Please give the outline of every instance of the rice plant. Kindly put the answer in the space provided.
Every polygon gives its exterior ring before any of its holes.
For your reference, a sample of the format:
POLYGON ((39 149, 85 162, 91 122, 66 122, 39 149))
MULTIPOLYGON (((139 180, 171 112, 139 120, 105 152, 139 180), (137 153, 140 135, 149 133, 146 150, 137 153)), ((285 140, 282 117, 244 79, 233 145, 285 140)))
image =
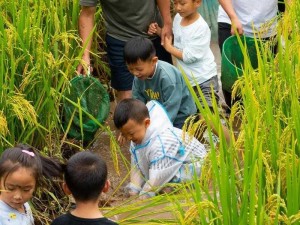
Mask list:
POLYGON ((37 1, 24 0, 20 1, 0 1, 1 12, 0 23, 0 63, 1 67, 0 75, 1 95, 0 106, 6 121, 7 132, 2 131, 0 141, 2 146, 12 145, 17 142, 25 142, 33 145, 37 147, 50 146, 59 141, 60 129, 60 118, 59 113, 61 96, 58 94, 63 91, 71 77, 75 75, 74 70, 78 60, 78 52, 77 21, 79 10, 78 5, 78 1, 37 1))
MULTIPOLYGON (((246 48, 242 47, 245 54, 245 62, 243 66, 243 74, 235 84, 233 94, 239 94, 242 99, 233 105, 231 116, 228 121, 231 132, 231 145, 226 144, 224 138, 220 138, 220 143, 217 148, 211 143, 211 149, 202 170, 202 175, 189 185, 179 190, 176 194, 158 196, 149 201, 149 207, 154 207, 151 216, 155 216, 155 207, 150 204, 160 201, 172 215, 165 219, 162 213, 159 223, 166 224, 266 224, 300 224, 300 163, 299 159, 300 153, 299 143, 300 133, 300 103, 300 73, 299 57, 300 41, 300 1, 292 1, 279 22, 277 39, 278 43, 278 53, 273 57, 270 47, 262 43, 257 38, 258 68, 254 70, 246 53, 246 48), (237 115, 241 121, 241 125, 238 137, 234 137, 233 122, 237 115)), ((124 224, 154 224, 158 222, 139 215, 146 210, 142 201, 139 209, 130 204, 118 210, 126 215, 133 210, 137 216, 134 221, 126 217, 119 222, 124 224)), ((206 121, 211 121, 215 127, 220 127, 220 119, 218 115, 211 113, 207 106, 202 107, 196 98, 195 100, 206 121)), ((215 102, 215 112, 217 107, 215 102)))
MULTIPOLYGON (((300 224, 300 166, 299 157, 300 119, 299 115, 300 83, 300 1, 292 0, 279 22, 277 39, 278 43, 278 54, 273 58, 268 46, 258 49, 258 69, 253 69, 246 56, 242 76, 235 84, 233 93, 241 95, 241 101, 233 105, 232 114, 228 121, 230 130, 231 146, 226 143, 221 131, 221 121, 218 115, 211 113, 207 106, 202 107, 194 96, 201 113, 206 121, 211 121, 213 126, 218 129, 221 136, 219 146, 213 145, 212 134, 209 134, 211 148, 204 165, 201 177, 196 177, 192 183, 178 186, 173 194, 162 195, 143 201, 131 199, 118 206, 104 208, 106 216, 119 219, 120 224, 266 224, 300 224), (236 139, 234 132, 234 119, 238 116, 241 122, 240 133, 236 139)), ((43 149, 45 155, 60 155, 59 149, 66 140, 62 132, 60 113, 63 93, 69 84, 69 80, 75 76, 75 67, 80 62, 82 51, 77 31, 77 23, 79 12, 79 1, 36 0, 0 1, 0 87, 0 150, 17 142, 24 142, 43 149)), ((50 192, 46 202, 39 202, 45 205, 45 211, 36 211, 39 220, 46 224, 53 218, 67 209, 62 200, 69 202, 54 192, 50 192)), ((115 141, 111 132, 107 129, 112 138, 112 155, 122 154, 115 141)), ((97 64, 102 62, 99 58, 101 53, 96 53, 97 64)), ((42 197, 46 190, 37 193, 38 197, 42 197)), ((101 8, 96 16, 101 16, 101 8)), ((217 110, 216 101, 213 107, 217 110)), ((118 162, 114 161, 117 168, 118 162)))

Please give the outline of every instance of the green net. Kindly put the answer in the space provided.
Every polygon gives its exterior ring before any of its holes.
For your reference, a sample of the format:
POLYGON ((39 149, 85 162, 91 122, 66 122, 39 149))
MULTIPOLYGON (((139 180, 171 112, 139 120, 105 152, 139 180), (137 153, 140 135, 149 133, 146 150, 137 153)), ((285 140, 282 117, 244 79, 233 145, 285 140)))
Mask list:
MULTIPOLYGON (((239 44, 237 36, 234 35, 226 39, 223 45, 221 64, 221 78, 222 86, 223 90, 230 92, 233 84, 243 73, 242 69, 244 62, 244 55, 242 49, 239 44)), ((241 40, 246 50, 246 54, 247 54, 250 60, 251 64, 253 68, 257 68, 258 66, 257 52, 254 39, 249 37, 241 36, 241 40)))
POLYGON ((70 89, 65 92, 65 99, 63 105, 64 118, 63 123, 64 128, 66 131, 69 125, 68 136, 80 140, 87 141, 91 141, 100 126, 96 121, 89 116, 90 113, 101 125, 107 118, 109 113, 110 107, 110 101, 109 96, 106 90, 100 82, 96 79, 90 76, 77 76, 71 80, 70 84, 70 89))

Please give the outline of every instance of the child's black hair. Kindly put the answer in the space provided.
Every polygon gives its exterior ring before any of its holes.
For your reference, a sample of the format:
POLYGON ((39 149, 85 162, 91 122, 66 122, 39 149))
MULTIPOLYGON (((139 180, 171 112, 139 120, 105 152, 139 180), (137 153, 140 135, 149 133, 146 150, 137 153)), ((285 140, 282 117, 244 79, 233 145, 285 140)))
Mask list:
POLYGON ((22 144, 18 144, 17 146, 11 148, 7 148, 2 154, 0 160, 0 178, 5 182, 8 176, 12 173, 16 171, 20 168, 25 168, 32 169, 34 176, 38 184, 41 180, 42 176, 49 178, 58 177, 62 177, 64 165, 58 161, 51 158, 45 157, 43 156, 32 148, 30 146, 22 144))
POLYGON ((98 199, 103 189, 107 179, 107 166, 105 162, 96 154, 89 151, 83 151, 77 153, 70 158, 67 163, 65 173, 65 181, 75 200, 84 202, 98 199))
POLYGON ((116 107, 114 113, 114 118, 113 116, 114 123, 117 129, 121 128, 127 123, 129 119, 131 119, 139 123, 140 123, 146 118, 150 118, 148 109, 145 104, 141 101, 136 99, 125 99, 121 101, 120 101, 116 107))
POLYGON ((145 61, 149 60, 150 59, 156 55, 156 51, 152 41, 147 38, 141 37, 134 37, 132 38, 126 42, 124 49, 124 59, 127 64, 133 64, 137 62, 138 60, 145 61))

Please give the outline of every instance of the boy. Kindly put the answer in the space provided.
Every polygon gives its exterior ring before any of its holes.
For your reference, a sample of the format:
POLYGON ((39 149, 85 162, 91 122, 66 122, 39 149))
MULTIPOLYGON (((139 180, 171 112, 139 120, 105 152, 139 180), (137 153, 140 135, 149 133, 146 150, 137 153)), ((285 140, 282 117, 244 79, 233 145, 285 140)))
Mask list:
POLYGON ((72 211, 57 218, 50 225, 79 225, 83 224, 87 225, 91 224, 104 225, 115 225, 118 224, 104 217, 100 211, 98 205, 100 196, 102 192, 107 192, 110 186, 110 183, 107 179, 107 167, 105 162, 97 155, 89 151, 85 151, 74 154, 68 161, 66 167, 64 176, 65 178, 65 183, 63 184, 63 188, 66 194, 72 194, 76 203, 76 208, 72 211))
MULTIPOLYGON (((210 48, 210 43, 211 33, 209 27, 197 10, 201 4, 201 0, 174 0, 174 6, 177 13, 174 18, 173 25, 174 41, 174 45, 172 45, 172 38, 165 38, 164 49, 177 59, 177 67, 182 69, 187 76, 196 93, 198 94, 199 101, 202 102, 200 95, 198 92, 197 86, 198 84, 210 108, 212 108, 212 92, 211 87, 213 87, 213 91, 217 101, 218 101, 218 88, 217 66, 215 62, 214 56, 210 48)), ((149 25, 148 35, 156 33, 159 35, 161 31, 156 22, 149 25)))
POLYGON ((196 112, 196 106, 184 81, 181 74, 177 68, 170 64, 159 60, 156 54, 155 48, 149 39, 141 37, 136 37, 129 40, 124 47, 124 57, 129 70, 135 77, 133 83, 132 92, 133 98, 138 99, 145 103, 151 100, 156 100, 162 104, 167 111, 174 126, 182 129, 185 119, 196 112))
POLYGON ((124 137, 131 141, 130 145, 131 161, 132 168, 131 171, 130 182, 127 187, 130 195, 140 195, 140 198, 147 198, 155 195, 155 191, 159 191, 164 184, 171 182, 176 183, 184 181, 192 180, 195 175, 199 176, 201 171, 201 162, 206 155, 206 151, 203 145, 196 139, 187 135, 183 135, 183 131, 173 126, 163 106, 156 101, 152 100, 146 104, 136 99, 124 99, 116 107, 114 114, 114 122, 117 129, 119 129, 124 137))

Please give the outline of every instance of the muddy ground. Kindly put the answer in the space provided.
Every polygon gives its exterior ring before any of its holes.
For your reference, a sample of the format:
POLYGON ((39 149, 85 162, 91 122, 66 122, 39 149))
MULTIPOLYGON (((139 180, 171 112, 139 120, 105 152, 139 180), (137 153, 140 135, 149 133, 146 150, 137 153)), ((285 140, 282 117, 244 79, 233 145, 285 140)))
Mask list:
MULTIPOLYGON (((111 154, 111 147, 110 136, 105 132, 97 132, 97 139, 89 149, 96 152, 107 162, 108 170, 108 178, 111 182, 111 186, 110 190, 104 197, 103 201, 107 202, 109 206, 110 205, 117 205, 119 201, 127 199, 127 197, 123 190, 124 186, 130 181, 128 176, 130 163, 129 142, 119 147, 123 157, 121 157, 121 154, 117 154, 118 160, 118 165, 114 164, 113 158, 117 157, 111 154)), ((116 138, 117 134, 118 136, 118 131, 115 129, 112 118, 114 109, 116 105, 116 102, 111 102, 110 112, 109 116, 107 120, 107 124, 113 132, 116 138)))

